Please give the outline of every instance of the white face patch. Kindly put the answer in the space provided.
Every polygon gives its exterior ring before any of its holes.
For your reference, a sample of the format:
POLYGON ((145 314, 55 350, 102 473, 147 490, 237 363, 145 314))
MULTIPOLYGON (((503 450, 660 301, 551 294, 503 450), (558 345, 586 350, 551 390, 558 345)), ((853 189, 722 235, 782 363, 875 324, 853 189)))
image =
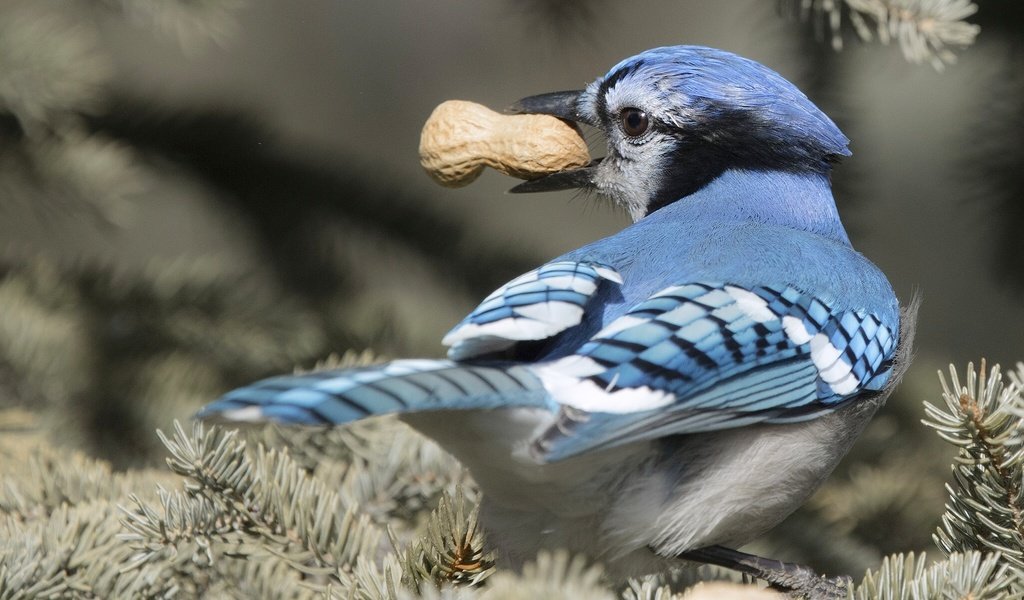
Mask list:
MULTIPOLYGON (((593 177, 594 188, 599 193, 606 196, 627 210, 633 222, 637 222, 647 214, 649 201, 656 192, 658 183, 664 175, 668 158, 655 155, 632 159, 620 157, 622 153, 638 154, 638 150, 632 147, 618 136, 609 136, 609 148, 608 155, 598 166, 593 177)), ((643 147, 653 149, 656 143, 652 141, 643 147)))
MULTIPOLYGON (((644 134, 635 138, 629 138, 623 132, 619 123, 621 110, 634 107, 645 112, 651 120, 659 120, 662 113, 667 107, 659 99, 663 94, 651 89, 647 83, 633 80, 627 76, 604 91, 602 106, 605 115, 595 115, 599 121, 606 119, 611 123, 607 130, 608 153, 594 173, 593 182, 595 189, 626 209, 635 223, 648 214, 649 205, 657 193, 673 158, 674 138, 656 128, 651 128, 644 134)), ((597 108, 592 103, 583 109, 592 112, 597 108)), ((587 89, 596 95, 600 85, 587 89)))

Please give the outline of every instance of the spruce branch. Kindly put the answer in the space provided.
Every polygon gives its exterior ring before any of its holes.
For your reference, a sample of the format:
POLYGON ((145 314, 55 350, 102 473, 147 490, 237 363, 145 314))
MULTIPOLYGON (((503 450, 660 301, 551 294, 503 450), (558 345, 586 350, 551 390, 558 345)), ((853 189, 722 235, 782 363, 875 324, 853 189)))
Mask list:
POLYGON ((468 507, 463 490, 459 485, 453 498, 445 491, 427 523, 426 531, 405 553, 403 565, 405 586, 414 589, 420 588, 423 582, 431 582, 439 587, 446 583, 469 585, 479 585, 494 572, 495 563, 493 553, 488 551, 483 533, 479 527, 479 506, 468 507))
MULTIPOLYGON (((172 470, 187 479, 184 494, 161 494, 163 511, 154 510, 139 502, 123 521, 129 532, 128 538, 144 555, 135 565, 156 557, 163 548, 174 554, 173 546, 187 540, 212 561, 214 554, 209 548, 211 539, 241 540, 287 560, 299 571, 317 575, 350 571, 359 557, 377 556, 383 534, 356 505, 344 508, 338 495, 303 470, 283 452, 258 448, 252 456, 236 432, 195 424, 190 434, 176 421, 173 437, 158 433, 171 454, 167 461, 172 470)), ((241 546, 239 554, 249 554, 241 546)))
POLYGON ((487 598, 481 593, 479 588, 461 587, 446 586, 441 588, 436 588, 431 585, 427 585, 415 592, 405 589, 398 590, 398 600, 476 600, 482 597, 487 598))
POLYGON ((719 583, 729 587, 718 589, 737 590, 746 590, 755 589, 755 581, 750 576, 714 565, 691 563, 687 562, 677 566, 670 571, 644 577, 640 579, 630 578, 621 593, 622 600, 690 600, 692 594, 699 587, 705 587, 700 593, 714 597, 716 588, 712 586, 709 592, 706 584, 719 583))
POLYGON ((215 564, 217 580, 211 583, 208 597, 248 600, 257 598, 263 600, 306 600, 323 599, 325 594, 315 586, 310 586, 288 562, 271 555, 265 555, 256 560, 242 560, 220 561, 215 564))
POLYGON ((393 554, 389 553, 378 563, 371 559, 363 558, 358 560, 352 573, 347 575, 347 585, 340 589, 330 588, 329 593, 330 600, 336 599, 341 600, 398 600, 400 591, 405 591, 401 584, 402 576, 402 569, 399 563, 399 559, 393 554))
POLYGON ((962 385, 954 366, 950 367, 950 385, 939 372, 945 406, 941 407, 926 402, 924 424, 934 429, 941 438, 960 449, 953 467, 953 484, 947 484, 949 498, 941 526, 934 536, 935 543, 947 554, 972 550, 998 553, 1018 571, 1024 571, 1024 499, 1021 488, 1024 471, 1024 395, 1020 386, 1024 364, 1019 364, 1009 383, 1004 383, 998 364, 987 373, 984 359, 978 372, 971 363, 967 368, 966 382, 962 385))
POLYGON ((379 521, 396 518, 411 523, 417 514, 436 505, 441 493, 455 494, 462 493, 472 502, 479 502, 479 493, 467 472, 458 462, 435 443, 394 418, 382 418, 348 427, 342 434, 352 453, 352 463, 361 467, 347 471, 339 492, 347 502, 359 504, 379 521))
POLYGON ((924 553, 917 555, 913 553, 893 555, 885 558, 877 571, 869 571, 851 596, 851 600, 888 600, 893 599, 924 600, 952 598, 978 600, 1008 600, 1019 597, 1024 590, 1020 575, 996 555, 972 551, 963 554, 953 553, 944 561, 929 565, 924 553))
POLYGON ((230 535, 240 529, 236 519, 232 519, 232 515, 223 513, 214 502, 203 496, 193 496, 165 490, 161 487, 157 490, 161 507, 157 511, 133 494, 129 498, 136 509, 122 508, 122 524, 127 532, 120 535, 120 539, 137 549, 137 554, 124 568, 129 571, 160 556, 177 559, 179 544, 191 543, 194 547, 191 557, 192 562, 203 567, 215 563, 212 548, 212 539, 227 541, 230 535))
POLYGON ((603 584, 603 569, 597 565, 589 565, 586 559, 580 555, 573 556, 563 550, 551 552, 543 550, 538 553, 536 560, 525 565, 520 575, 507 571, 499 571, 489 578, 484 598, 488 600, 533 600, 537 598, 560 598, 598 600, 614 600, 615 594, 603 584))
POLYGON ((937 70, 942 71, 946 65, 956 61, 955 49, 963 49, 972 44, 980 30, 979 26, 966 22, 967 18, 977 12, 978 6, 970 0, 800 0, 800 15, 805 21, 815 14, 818 24, 827 19, 832 47, 840 51, 843 45, 842 32, 843 14, 847 15, 858 36, 865 41, 870 41, 876 37, 885 45, 894 40, 898 43, 906 60, 916 64, 927 61, 937 70))
POLYGON ((642 580, 630 579, 627 583, 628 587, 623 592, 622 596, 623 600, 680 600, 683 595, 674 593, 669 585, 661 583, 660 579, 653 577, 649 577, 642 580))
POLYGON ((112 504, 101 501, 74 507, 62 506, 47 517, 25 522, 10 518, 0 520, 0 599, 31 598, 87 598, 132 597, 162 598, 172 596, 176 586, 163 568, 145 569, 129 574, 121 571, 129 556, 131 550, 117 539, 119 529, 112 504))
MULTIPOLYGON (((145 484, 151 485, 169 484, 171 480, 166 472, 154 470, 140 470, 123 473, 115 472, 107 462, 89 457, 80 452, 65 450, 52 446, 39 430, 38 418, 23 423, 25 432, 0 431, 0 495, 0 517, 8 516, 20 522, 28 522, 48 517, 60 508, 92 504, 101 499, 114 500, 128 498, 130 493, 145 484)), ((8 413, 19 411, 0 411, 0 423, 8 413)))
POLYGON ((59 431, 60 440, 102 454, 121 467, 160 458, 163 450, 157 438, 144 432, 169 427, 174 418, 191 412, 235 383, 250 380, 321 354, 326 343, 320 317, 275 291, 256 287, 252 277, 232 272, 222 261, 210 257, 194 259, 153 260, 131 270, 85 260, 59 265, 44 259, 0 265, 0 347, 0 407, 7 403, 31 406, 46 418, 48 429, 59 431))

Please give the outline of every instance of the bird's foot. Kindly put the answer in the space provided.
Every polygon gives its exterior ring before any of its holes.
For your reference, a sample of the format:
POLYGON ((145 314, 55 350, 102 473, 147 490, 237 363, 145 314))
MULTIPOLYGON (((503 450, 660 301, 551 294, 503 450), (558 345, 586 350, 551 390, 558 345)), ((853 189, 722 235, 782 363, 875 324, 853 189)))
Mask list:
POLYGON ((744 573, 766 582, 773 588, 785 593, 792 598, 804 598, 808 600, 845 600, 850 597, 851 579, 847 577, 828 578, 818 574, 812 569, 805 566, 768 559, 718 546, 712 546, 683 553, 680 558, 693 561, 717 565, 744 573))

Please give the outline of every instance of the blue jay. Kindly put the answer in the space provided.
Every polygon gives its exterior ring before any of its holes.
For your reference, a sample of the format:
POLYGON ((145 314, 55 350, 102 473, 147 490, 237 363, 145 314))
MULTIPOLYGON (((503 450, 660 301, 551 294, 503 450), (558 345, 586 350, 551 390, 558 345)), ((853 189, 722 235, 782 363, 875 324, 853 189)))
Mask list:
POLYGON ((497 288, 442 340, 449 348, 447 360, 399 360, 378 366, 271 378, 228 393, 199 414, 221 420, 333 425, 390 412, 441 444, 467 466, 485 494, 481 520, 504 557, 515 564, 534 557, 539 547, 566 547, 601 559, 618 575, 656 571, 679 558, 723 564, 798 590, 816 585, 806 570, 731 550, 769 530, 802 504, 829 474, 891 390, 907 362, 912 313, 903 320, 892 288, 880 270, 850 246, 830 189, 830 169, 839 158, 849 155, 847 137, 795 86, 761 64, 710 47, 678 46, 653 49, 623 61, 583 90, 528 97, 514 104, 510 112, 548 114, 593 126, 607 136, 607 155, 583 168, 559 172, 516 186, 514 193, 579 188, 608 197, 629 211, 635 223, 618 233, 561 256, 497 288))

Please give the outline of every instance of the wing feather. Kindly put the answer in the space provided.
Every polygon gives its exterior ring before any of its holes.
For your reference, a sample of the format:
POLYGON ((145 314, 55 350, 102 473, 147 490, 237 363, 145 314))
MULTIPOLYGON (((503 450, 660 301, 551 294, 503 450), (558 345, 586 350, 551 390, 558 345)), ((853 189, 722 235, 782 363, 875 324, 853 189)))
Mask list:
POLYGON ((534 448, 544 460, 557 460, 588 450, 667 435, 708 431, 760 422, 791 422, 813 418, 828 412, 853 396, 884 387, 895 350, 896 335, 876 316, 863 311, 833 309, 827 301, 789 286, 741 286, 718 282, 699 282, 668 287, 606 326, 573 354, 533 368, 555 401, 563 406, 559 422, 537 438, 534 448))
POLYGON ((596 262, 555 261, 520 276, 493 292, 469 315, 444 337, 443 343, 450 347, 448 357, 453 360, 463 360, 507 349, 520 341, 546 339, 580 323, 587 303, 596 291, 601 280, 622 284, 622 279, 612 267, 596 262))

